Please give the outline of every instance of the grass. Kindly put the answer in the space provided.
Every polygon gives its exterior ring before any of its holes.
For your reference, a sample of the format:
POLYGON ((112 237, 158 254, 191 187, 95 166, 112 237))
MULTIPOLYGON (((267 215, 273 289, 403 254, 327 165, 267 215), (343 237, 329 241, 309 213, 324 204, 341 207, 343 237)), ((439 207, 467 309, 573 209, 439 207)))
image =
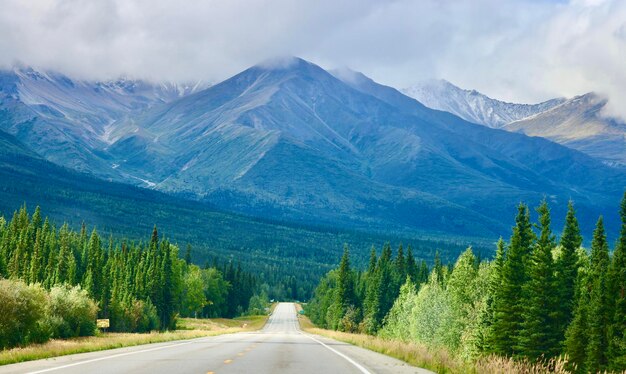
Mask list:
POLYGON ((198 338, 240 332, 257 330, 262 328, 267 320, 268 316, 246 316, 233 319, 204 319, 182 318, 178 320, 179 330, 165 332, 137 333, 100 333, 96 336, 67 339, 54 339, 42 344, 37 344, 0 351, 0 365, 3 365, 72 354, 89 352, 147 344, 198 338))
MULTIPOLYGON (((531 363, 524 361, 516 361, 506 357, 490 356, 480 358, 473 362, 465 361, 455 356, 445 349, 434 349, 421 344, 385 339, 371 335, 350 333, 329 330, 318 328, 304 315, 298 314, 301 329, 307 332, 323 336, 371 350, 396 358, 414 366, 431 370, 437 373, 471 373, 482 374, 517 373, 534 374, 551 373, 562 374, 569 373, 565 368, 566 362, 560 359, 544 363, 531 363)), ((297 305, 298 313, 302 307, 297 305)))

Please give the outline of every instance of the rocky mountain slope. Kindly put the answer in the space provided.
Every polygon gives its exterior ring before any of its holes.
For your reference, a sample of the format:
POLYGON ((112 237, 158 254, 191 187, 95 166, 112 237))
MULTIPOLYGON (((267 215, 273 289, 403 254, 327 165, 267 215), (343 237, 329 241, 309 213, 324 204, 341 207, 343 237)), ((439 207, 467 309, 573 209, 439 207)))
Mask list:
POLYGON ((584 95, 575 97, 551 109, 523 119, 508 124, 502 128, 508 131, 520 132, 530 136, 540 136, 580 151, 602 160, 610 165, 626 167, 626 123, 620 120, 603 115, 602 111, 608 101, 594 93, 589 93, 584 95))
POLYGON ((525 118, 545 111, 564 102, 563 97, 536 104, 521 104, 509 103, 493 99, 474 90, 468 90, 460 88, 445 80, 427 80, 401 91, 407 95, 414 98, 430 108, 452 113, 470 122, 484 125, 493 128, 500 128, 511 122, 525 118))
POLYGON ((471 122, 494 128, 500 128, 508 131, 524 133, 530 136, 542 137, 587 154, 602 161, 606 164, 619 167, 626 167, 626 123, 622 120, 605 116, 602 112, 608 100, 594 93, 590 93, 570 99, 559 98, 533 105, 508 103, 490 98, 474 90, 464 90, 444 80, 430 80, 402 91, 431 108, 452 113, 471 122))

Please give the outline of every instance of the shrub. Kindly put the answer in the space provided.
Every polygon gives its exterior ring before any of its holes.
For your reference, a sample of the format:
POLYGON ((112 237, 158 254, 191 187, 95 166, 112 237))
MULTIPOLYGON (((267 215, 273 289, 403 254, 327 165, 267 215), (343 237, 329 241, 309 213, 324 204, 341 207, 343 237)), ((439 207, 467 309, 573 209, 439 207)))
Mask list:
POLYGON ((89 298, 87 292, 78 286, 73 287, 66 285, 54 286, 50 291, 50 296, 47 311, 49 323, 51 327, 53 337, 64 338, 95 335, 96 329, 97 306, 94 301, 89 298))
POLYGON ((130 301, 118 303, 111 305, 111 330, 119 332, 148 332, 154 330, 158 330, 160 326, 158 315, 156 308, 150 300, 144 301, 134 299, 130 301))
POLYGON ((147 332, 159 329, 160 325, 160 321, 158 315, 157 310, 153 303, 149 299, 146 301, 136 301, 133 307, 134 314, 136 317, 136 326, 134 330, 136 332, 147 332))
POLYGON ((270 303, 269 298, 265 292, 263 292, 259 295, 254 295, 250 298, 248 310, 246 313, 248 315, 262 315, 267 314, 267 309, 270 303))
POLYGON ((47 293, 38 285, 26 285, 23 281, 4 280, 0 280, 0 348, 7 348, 30 343, 39 343, 47 341, 50 336, 50 332, 45 323, 44 319, 47 302, 47 293))

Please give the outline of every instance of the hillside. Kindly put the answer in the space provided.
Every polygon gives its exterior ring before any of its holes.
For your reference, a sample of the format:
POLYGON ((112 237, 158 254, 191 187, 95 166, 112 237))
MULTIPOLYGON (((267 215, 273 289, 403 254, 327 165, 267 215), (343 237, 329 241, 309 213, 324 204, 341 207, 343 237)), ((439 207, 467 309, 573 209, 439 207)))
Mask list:
POLYGON ((183 200, 158 192, 117 183, 107 182, 57 166, 40 158, 13 137, 0 131, 0 212, 8 217, 25 202, 31 208, 37 205, 59 225, 66 221, 78 228, 83 221, 97 225, 98 230, 106 237, 109 233, 137 240, 147 237, 155 224, 171 240, 183 246, 190 242, 193 246, 193 260, 201 265, 216 258, 220 261, 241 261, 243 266, 254 271, 268 281, 280 281, 294 275, 299 283, 310 288, 319 276, 337 261, 337 254, 347 242, 355 254, 362 256, 363 266, 371 245, 381 246, 385 241, 402 242, 413 245, 417 258, 431 259, 436 249, 440 248, 443 258, 451 259, 470 243, 482 248, 486 242, 479 240, 430 241, 410 235, 392 234, 377 235, 319 227, 288 225, 222 212, 207 204, 183 200))
POLYGON ((576 97, 546 111, 508 124, 502 129, 523 133, 530 136, 540 136, 580 151, 602 160, 611 165, 626 167, 626 123, 603 115, 602 110, 606 106, 607 100, 594 93, 584 95, 576 97))

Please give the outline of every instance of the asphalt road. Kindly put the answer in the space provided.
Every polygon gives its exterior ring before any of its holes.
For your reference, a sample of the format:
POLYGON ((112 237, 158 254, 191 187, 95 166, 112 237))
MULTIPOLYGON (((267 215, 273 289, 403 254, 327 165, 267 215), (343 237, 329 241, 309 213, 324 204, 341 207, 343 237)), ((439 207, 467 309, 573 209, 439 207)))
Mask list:
POLYGON ((300 331, 294 303, 280 303, 262 330, 257 332, 232 334, 182 341, 144 345, 140 346, 66 356, 52 359, 40 360, 0 367, 0 373, 161 373, 165 374, 186 373, 210 374, 247 373, 296 373, 300 374, 361 373, 431 373, 425 370, 413 367, 393 358, 344 343, 300 331))

